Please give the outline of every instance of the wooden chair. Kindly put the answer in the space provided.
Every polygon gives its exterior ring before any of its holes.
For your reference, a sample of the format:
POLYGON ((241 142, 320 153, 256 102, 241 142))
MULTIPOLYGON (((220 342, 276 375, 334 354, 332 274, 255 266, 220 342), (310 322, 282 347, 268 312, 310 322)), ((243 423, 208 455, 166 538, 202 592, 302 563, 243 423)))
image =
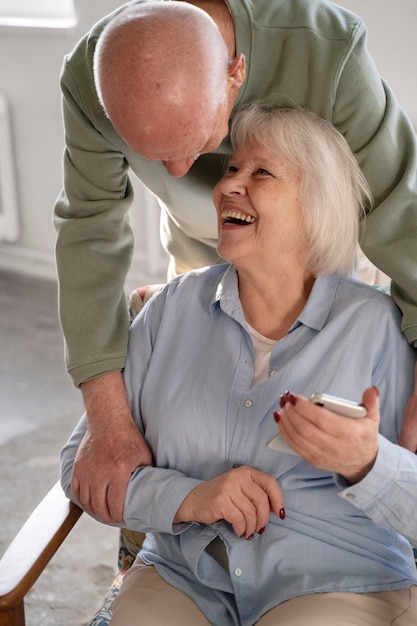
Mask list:
MULTIPOLYGON (((25 626, 25 612, 24 601, 26 596, 82 514, 82 510, 66 498, 59 483, 56 483, 33 512, 7 549, 0 561, 0 626, 25 626)), ((118 572, 101 606, 90 622, 88 626, 108 626, 111 618, 111 604, 121 585, 124 575, 133 562, 144 538, 142 533, 122 529, 120 535, 118 566, 118 572)))
POLYGON ((65 496, 58 482, 46 496, 33 512, 4 554, 0 561, 0 626, 25 626, 24 598, 45 568, 81 515, 81 509, 69 501, 65 496))

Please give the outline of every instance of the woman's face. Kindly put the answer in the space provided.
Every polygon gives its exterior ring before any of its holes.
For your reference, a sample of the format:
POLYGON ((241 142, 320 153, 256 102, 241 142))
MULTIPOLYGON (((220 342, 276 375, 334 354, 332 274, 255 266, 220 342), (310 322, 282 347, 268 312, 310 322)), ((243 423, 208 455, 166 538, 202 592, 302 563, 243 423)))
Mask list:
POLYGON ((306 244, 305 228, 300 205, 300 172, 278 155, 273 154, 257 144, 249 144, 243 150, 235 152, 229 161, 226 173, 213 190, 213 198, 217 213, 219 239, 217 249, 219 255, 224 259, 232 262, 239 268, 270 270, 276 267, 282 271, 284 262, 290 268, 294 262, 299 266, 304 264, 306 244))

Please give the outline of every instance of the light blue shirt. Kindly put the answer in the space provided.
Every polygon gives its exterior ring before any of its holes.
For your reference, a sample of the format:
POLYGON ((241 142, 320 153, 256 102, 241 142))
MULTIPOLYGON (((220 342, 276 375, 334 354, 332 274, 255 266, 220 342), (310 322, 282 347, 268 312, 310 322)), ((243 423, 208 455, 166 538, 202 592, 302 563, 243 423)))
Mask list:
MULTIPOLYGON (((338 591, 367 592, 401 588, 417 582, 416 570, 409 542, 402 535, 417 543, 417 456, 396 445, 405 404, 413 388, 414 353, 400 332, 400 313, 387 295, 365 285, 337 275, 317 278, 307 304, 287 335, 272 347, 268 380, 252 387, 254 350, 238 295, 236 270, 224 265, 191 272, 173 280, 152 299, 132 325, 125 379, 133 416, 152 449, 157 467, 139 468, 131 477, 125 502, 125 526, 148 533, 139 557, 156 568, 167 581, 190 595, 214 625, 253 625, 265 611, 290 598, 308 593, 338 591), (287 389, 308 396, 314 392, 325 392, 360 402, 363 390, 373 384, 379 388, 381 405, 380 446, 375 465, 365 479, 351 487, 340 477, 314 467, 295 456, 277 452, 266 447, 277 429, 272 413, 278 408, 280 395, 287 389), (173 518, 182 500, 195 486, 239 465, 249 465, 277 477, 285 499, 286 520, 271 515, 265 532, 249 541, 237 537, 225 521, 210 526, 194 523, 173 525, 173 518), (228 554, 230 575, 204 550, 217 535, 224 541, 228 554)), ((84 418, 62 452, 62 482, 69 496, 72 464, 86 424, 84 418)))

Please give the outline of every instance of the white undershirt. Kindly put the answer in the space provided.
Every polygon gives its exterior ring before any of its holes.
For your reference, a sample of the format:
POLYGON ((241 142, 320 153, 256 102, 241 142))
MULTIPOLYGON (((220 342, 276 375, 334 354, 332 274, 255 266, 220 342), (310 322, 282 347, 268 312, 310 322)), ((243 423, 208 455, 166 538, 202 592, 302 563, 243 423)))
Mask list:
POLYGON ((269 375, 269 367, 272 348, 276 341, 266 337, 257 332, 257 331, 248 324, 248 328, 253 342, 255 356, 254 369, 254 373, 252 381, 252 386, 260 383, 267 379, 269 375))

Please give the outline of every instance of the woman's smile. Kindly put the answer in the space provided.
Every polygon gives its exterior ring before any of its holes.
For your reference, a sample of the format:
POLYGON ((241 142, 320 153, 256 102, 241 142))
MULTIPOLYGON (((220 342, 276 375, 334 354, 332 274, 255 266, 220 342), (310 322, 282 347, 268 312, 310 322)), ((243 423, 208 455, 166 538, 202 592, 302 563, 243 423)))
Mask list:
POLYGON ((238 207, 230 206, 224 206, 221 212, 221 218, 223 221, 222 226, 246 226, 255 222, 256 218, 238 207))
POLYGON ((298 260, 303 257, 305 246, 305 234, 299 197, 300 187, 300 178, 298 168, 286 161, 278 154, 273 154, 259 144, 253 143, 244 152, 237 150, 230 159, 226 173, 216 186, 213 193, 213 199, 217 210, 219 237, 217 249, 221 257, 236 264, 238 269, 242 269, 242 262, 252 264, 261 259, 271 267, 272 258, 277 265, 280 255, 284 255, 287 265, 290 259, 298 260))

